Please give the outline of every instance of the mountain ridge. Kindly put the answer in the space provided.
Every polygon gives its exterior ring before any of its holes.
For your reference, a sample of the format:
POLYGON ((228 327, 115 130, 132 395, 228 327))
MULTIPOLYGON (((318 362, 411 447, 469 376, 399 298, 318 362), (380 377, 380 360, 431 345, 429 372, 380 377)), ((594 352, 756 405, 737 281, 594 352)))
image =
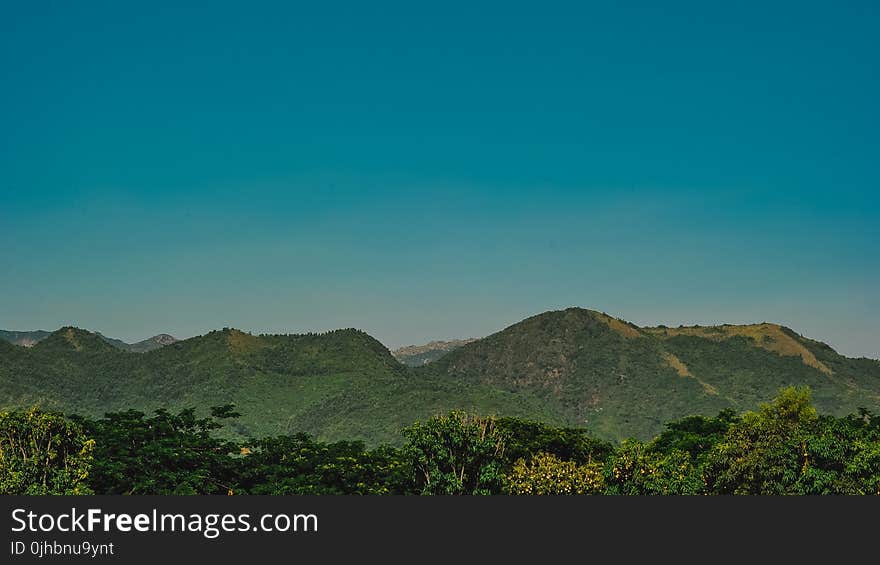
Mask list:
MULTIPOLYGON (((167 333, 161 333, 131 344, 118 339, 108 337, 99 332, 92 332, 84 330, 97 335, 108 343, 121 350, 137 353, 141 353, 178 342, 177 338, 167 333)), ((0 340, 20 346, 27 347, 33 347, 56 332, 51 332, 43 330, 26 331, 0 330, 0 340)), ((67 328, 72 326, 65 326, 56 331, 67 328)))
POLYGON ((691 414, 713 415, 724 409, 749 410, 773 397, 784 385, 810 386, 819 409, 837 415, 851 413, 861 407, 880 412, 880 361, 839 356, 830 346, 774 324, 642 328, 599 311, 573 308, 534 315, 485 337, 454 348, 432 361, 413 368, 402 363, 382 343, 363 331, 351 328, 322 333, 257 335, 227 327, 135 355, 126 354, 95 333, 71 327, 61 328, 32 348, 0 345, 0 409, 35 405, 97 417, 108 411, 170 409, 234 404, 244 417, 223 432, 237 438, 305 431, 322 439, 360 439, 370 444, 400 441, 400 428, 451 409, 530 418, 551 424, 583 427, 606 440, 653 437, 666 422, 691 414))
POLYGON ((0 330, 0 341, 2 341, 25 347, 30 347, 49 336, 51 332, 43 330, 22 331, 10 330, 0 330))

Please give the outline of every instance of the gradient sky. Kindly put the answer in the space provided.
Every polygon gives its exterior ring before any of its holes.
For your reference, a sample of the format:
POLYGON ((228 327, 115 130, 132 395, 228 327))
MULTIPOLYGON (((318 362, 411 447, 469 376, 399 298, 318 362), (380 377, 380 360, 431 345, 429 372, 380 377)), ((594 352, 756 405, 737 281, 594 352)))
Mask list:
POLYGON ((296 332, 358 326, 392 347, 439 338, 483 336, 540 311, 574 305, 599 309, 639 324, 780 322, 851 355, 880 357, 880 141, 880 4, 875 2, 709 3, 630 2, 517 3, 323 2, 166 4, 91 2, 6 2, 0 10, 0 227, 0 329, 51 329, 70 323, 133 342, 162 331, 185 337, 228 325, 256 332, 296 332))

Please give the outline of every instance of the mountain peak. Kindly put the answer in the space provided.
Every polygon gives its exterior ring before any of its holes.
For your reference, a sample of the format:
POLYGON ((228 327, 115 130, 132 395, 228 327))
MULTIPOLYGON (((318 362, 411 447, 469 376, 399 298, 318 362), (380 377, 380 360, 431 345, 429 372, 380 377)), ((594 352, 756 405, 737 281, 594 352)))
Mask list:
POLYGON ((158 344, 163 346, 168 345, 175 343, 180 340, 169 334, 163 333, 154 336, 144 341, 151 341, 158 344))
POLYGON ((143 353, 164 347, 165 346, 173 344, 179 341, 178 339, 171 335, 166 333, 162 333, 133 344, 128 345, 122 348, 130 352, 139 353, 143 353))
POLYGON ((110 344, 99 334, 80 328, 72 326, 65 326, 53 332, 47 337, 34 345, 33 349, 40 351, 70 351, 94 353, 101 352, 115 351, 114 347, 110 344))
POLYGON ((562 310, 549 311, 533 316, 513 325, 508 330, 527 323, 544 325, 548 327, 557 325, 564 329, 573 330, 578 328, 582 329, 592 325, 596 322, 600 322, 616 333, 625 338, 636 338, 643 337, 639 327, 624 320, 612 316, 604 312, 578 307, 569 307, 562 310))

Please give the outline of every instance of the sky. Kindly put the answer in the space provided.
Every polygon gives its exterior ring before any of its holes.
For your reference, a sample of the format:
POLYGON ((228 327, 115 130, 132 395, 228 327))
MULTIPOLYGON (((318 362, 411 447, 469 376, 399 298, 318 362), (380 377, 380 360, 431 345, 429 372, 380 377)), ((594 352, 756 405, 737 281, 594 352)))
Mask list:
POLYGON ((72 324, 133 342, 163 331, 185 338, 228 326, 258 333, 293 333, 357 326, 391 347, 437 339, 484 336, 541 311, 582 305, 643 325, 778 322, 847 354, 880 358, 880 112, 880 4, 873 2, 539 2, 118 3, 96 2, 5 2, 0 9, 0 257, 0 329, 50 329, 72 324))

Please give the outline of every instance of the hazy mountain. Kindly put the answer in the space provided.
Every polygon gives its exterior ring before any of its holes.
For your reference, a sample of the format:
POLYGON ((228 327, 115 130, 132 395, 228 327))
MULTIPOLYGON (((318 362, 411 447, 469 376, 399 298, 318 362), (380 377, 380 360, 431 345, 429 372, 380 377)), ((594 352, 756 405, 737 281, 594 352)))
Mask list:
MULTIPOLYGON (((129 344, 120 340, 107 337, 97 332, 97 335, 115 347, 122 350, 137 353, 141 353, 153 350, 174 343, 179 340, 168 334, 160 334, 133 344, 129 344)), ((0 339, 14 344, 26 347, 31 347, 50 336, 52 332, 44 331, 40 330, 36 331, 16 331, 0 330, 0 339)))
POLYGON ((41 330, 31 331, 18 331, 0 330, 0 341, 6 341, 13 344, 26 347, 31 347, 37 343, 50 335, 50 332, 41 330))
POLYGON ((432 341, 423 345, 412 345, 401 347, 391 352, 397 360, 406 365, 415 367, 427 364, 438 359, 447 353, 476 340, 476 338, 463 339, 444 341, 432 341))
POLYGON ((489 414, 520 416, 556 424, 584 426, 603 438, 648 437, 662 430, 664 422, 694 413, 713 415, 723 408, 747 409, 771 398, 782 385, 810 385, 819 410, 839 415, 854 412, 859 406, 880 412, 880 361, 844 358, 828 346, 774 324, 705 327, 641 328, 596 311, 573 308, 534 316, 490 336, 457 347, 429 364, 414 368, 403 365, 380 343, 362 331, 349 329, 320 334, 255 336, 230 328, 174 343, 139 355, 127 354, 94 333, 64 327, 29 349, 0 342, 0 409, 36 405, 88 415, 133 408, 141 410, 195 406, 204 413, 210 406, 233 403, 244 416, 225 433, 241 436, 307 432, 324 439, 362 439, 370 443, 400 440, 399 428, 454 408, 489 414))
POLYGON ((149 338, 133 344, 129 344, 117 339, 109 338, 100 334, 102 338, 115 347, 124 351, 136 353, 143 353, 169 345, 178 342, 176 338, 168 334, 163 333, 149 338))

